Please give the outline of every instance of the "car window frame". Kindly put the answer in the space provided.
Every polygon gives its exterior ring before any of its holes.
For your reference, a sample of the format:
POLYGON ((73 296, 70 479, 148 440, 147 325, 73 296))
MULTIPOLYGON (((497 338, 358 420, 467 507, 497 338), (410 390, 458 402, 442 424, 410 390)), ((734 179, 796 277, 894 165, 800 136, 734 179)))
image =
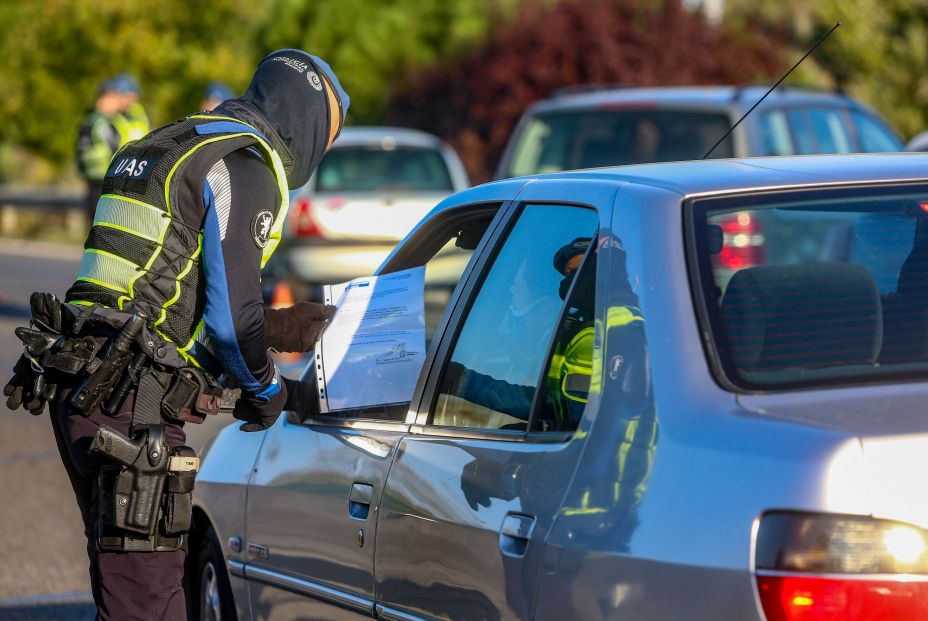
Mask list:
MULTIPOLYGON (((426 361, 429 366, 429 374, 420 374, 421 391, 418 383, 415 396, 419 397, 416 408, 410 407, 410 416, 407 421, 411 433, 436 437, 482 440, 495 440, 522 443, 565 443, 575 436, 575 431, 532 431, 532 423, 536 417, 539 404, 539 390, 535 392, 525 430, 486 429, 482 428, 432 425, 433 410, 438 397, 440 380, 443 375, 466 320, 483 284, 505 243, 526 205, 544 205, 578 207, 591 210, 597 215, 597 234, 603 229, 603 209, 591 203, 581 201, 536 199, 514 200, 508 207, 505 221, 494 232, 492 242, 481 256, 480 261, 473 264, 466 290, 462 291, 452 314, 446 314, 442 323, 446 322, 438 347, 430 351, 426 361)), ((544 363, 539 371, 539 387, 545 374, 558 334, 555 328, 547 345, 544 363)), ((608 252, 595 253, 597 264, 597 280, 599 280, 610 256, 608 252)), ((567 309, 566 301, 558 313, 557 326, 562 321, 567 309)), ((593 248, 592 243, 584 256, 584 266, 593 248)), ((569 299, 576 283, 576 278, 565 296, 569 299)), ((597 299, 596 304, 598 313, 602 301, 597 299)))
MULTIPOLYGON (((365 430, 382 430, 407 431, 414 420, 415 411, 412 405, 419 402, 424 379, 434 360, 436 350, 442 339, 451 315, 456 307, 471 275, 490 239, 498 234, 500 226, 515 201, 489 199, 456 205, 445 210, 438 216, 430 218, 413 231, 411 237, 420 237, 423 241, 408 248, 406 244, 376 271, 375 275, 387 274, 416 266, 416 258, 429 251, 437 252, 443 244, 435 245, 433 231, 446 229, 464 221, 476 211, 487 214, 492 208, 496 211, 459 280, 452 294, 442 318, 436 328, 419 374, 404 420, 355 417, 320 412, 305 414, 291 410, 287 414, 289 423, 311 427, 318 426, 365 430)), ((316 364, 315 359, 320 354, 315 354, 312 365, 316 364)), ((306 370, 316 371, 308 366, 306 370)), ((388 407, 384 405, 370 408, 388 407)))
POLYGON ((707 292, 715 283, 712 274, 703 270, 700 263, 700 252, 704 250, 697 237, 697 218, 705 213, 705 208, 696 207, 695 203, 712 202, 713 206, 729 201, 745 208, 761 206, 774 202, 802 200, 804 196, 815 197, 827 192, 862 192, 877 195, 882 191, 903 192, 928 192, 928 183, 911 180, 889 182, 877 181, 806 185, 783 188, 693 196, 683 198, 684 250, 688 280, 703 349, 712 378, 720 388, 736 395, 773 395, 822 390, 851 389, 861 386, 887 386, 903 382, 925 382, 924 375, 902 372, 877 376, 820 378, 813 384, 792 385, 782 384, 768 387, 748 386, 742 381, 731 377, 727 370, 733 367, 730 351, 722 353, 716 344, 719 340, 720 322, 709 312, 707 292))

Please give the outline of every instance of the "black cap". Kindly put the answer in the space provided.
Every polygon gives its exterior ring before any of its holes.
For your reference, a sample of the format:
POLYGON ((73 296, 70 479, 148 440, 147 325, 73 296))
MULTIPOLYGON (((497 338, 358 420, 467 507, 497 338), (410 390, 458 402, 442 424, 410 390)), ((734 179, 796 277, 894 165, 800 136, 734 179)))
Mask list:
POLYGON ((583 255, 587 250, 591 242, 591 238, 587 237, 578 237, 568 244, 561 247, 555 254, 553 258, 553 267, 560 273, 566 275, 564 271, 569 260, 578 255, 583 255))

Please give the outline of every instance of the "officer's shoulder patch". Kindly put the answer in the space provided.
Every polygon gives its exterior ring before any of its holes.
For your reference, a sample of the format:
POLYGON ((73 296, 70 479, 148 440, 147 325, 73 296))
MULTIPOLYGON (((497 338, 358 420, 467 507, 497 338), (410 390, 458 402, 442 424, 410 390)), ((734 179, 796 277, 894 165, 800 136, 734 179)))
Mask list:
POLYGON ((271 229, 273 222, 273 216, 271 212, 267 210, 263 210, 254 216, 252 224, 252 229, 253 239, 256 245, 260 248, 265 248, 270 238, 271 229))
POLYGON ((151 156, 142 157, 127 155, 118 155, 113 159, 105 176, 108 177, 123 177, 135 180, 147 180, 159 158, 151 156))

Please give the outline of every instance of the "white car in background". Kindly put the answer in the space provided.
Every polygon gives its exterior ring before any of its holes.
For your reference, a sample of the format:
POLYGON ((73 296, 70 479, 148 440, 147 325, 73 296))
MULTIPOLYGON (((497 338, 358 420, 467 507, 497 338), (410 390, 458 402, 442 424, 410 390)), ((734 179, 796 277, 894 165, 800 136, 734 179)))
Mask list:
POLYGON ((307 184, 292 195, 288 227, 285 232, 286 245, 283 250, 277 276, 294 286, 296 299, 318 297, 318 285, 341 282, 373 273, 397 243, 442 199, 469 186, 468 177, 455 151, 436 136, 416 130, 391 127, 346 127, 307 184))

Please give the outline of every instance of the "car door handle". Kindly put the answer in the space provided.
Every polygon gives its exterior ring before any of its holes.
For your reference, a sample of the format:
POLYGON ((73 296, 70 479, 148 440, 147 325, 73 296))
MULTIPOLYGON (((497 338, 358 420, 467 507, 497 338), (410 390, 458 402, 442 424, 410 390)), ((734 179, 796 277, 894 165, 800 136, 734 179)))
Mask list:
POLYGON ((508 513, 504 519, 499 534, 499 545, 501 552, 505 555, 513 557, 520 557, 524 556, 536 522, 536 518, 530 515, 515 513, 508 513))
POLYGON ((353 519, 362 520, 366 520, 368 516, 373 495, 373 486, 369 484, 356 482, 352 485, 349 497, 348 508, 348 514, 353 519))

